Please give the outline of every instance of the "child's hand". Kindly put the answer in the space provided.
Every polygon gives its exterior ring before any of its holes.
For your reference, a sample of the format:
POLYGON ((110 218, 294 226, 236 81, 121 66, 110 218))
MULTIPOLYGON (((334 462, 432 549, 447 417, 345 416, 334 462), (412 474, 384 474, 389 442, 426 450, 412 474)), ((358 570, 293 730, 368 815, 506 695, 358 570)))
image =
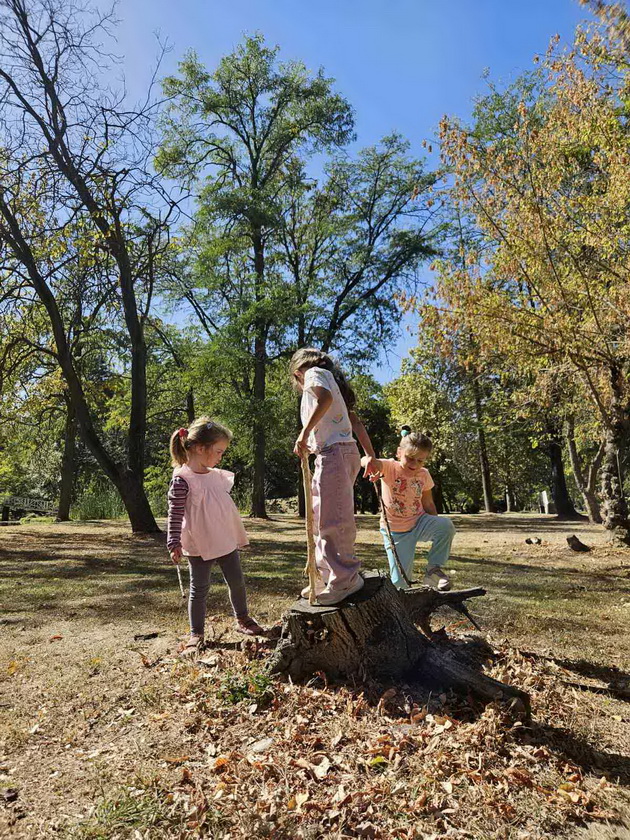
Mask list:
POLYGON ((364 477, 368 477, 375 481, 379 478, 381 474, 377 466, 378 460, 372 456, 364 456, 361 461, 362 465, 364 468, 364 477))
POLYGON ((176 547, 169 552, 172 561, 175 565, 179 565, 182 557, 182 551, 181 547, 176 547))
POLYGON ((308 454, 308 450, 306 442, 307 436, 304 429, 303 429, 297 439, 293 449, 294 454, 300 457, 308 454))

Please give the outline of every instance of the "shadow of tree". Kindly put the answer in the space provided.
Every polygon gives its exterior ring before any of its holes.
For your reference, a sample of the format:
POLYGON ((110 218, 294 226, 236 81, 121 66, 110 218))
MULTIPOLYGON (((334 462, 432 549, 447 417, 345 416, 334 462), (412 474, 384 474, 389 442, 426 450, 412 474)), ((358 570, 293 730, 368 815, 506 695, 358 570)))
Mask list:
POLYGON ((630 783, 630 756, 603 750, 594 746, 564 727, 556 727, 546 724, 535 723, 523 734, 523 742, 546 747, 554 752, 561 759, 572 763, 578 766, 587 773, 592 773, 626 785, 630 783))

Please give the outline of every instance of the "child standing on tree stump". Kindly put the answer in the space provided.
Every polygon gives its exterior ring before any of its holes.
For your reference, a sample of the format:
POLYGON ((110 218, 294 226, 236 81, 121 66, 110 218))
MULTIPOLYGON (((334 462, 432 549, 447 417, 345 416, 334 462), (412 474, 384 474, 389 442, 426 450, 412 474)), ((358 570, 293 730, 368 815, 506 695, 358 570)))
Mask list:
MULTIPOLYGON (((321 606, 336 604, 362 588, 364 582, 359 573, 360 563, 354 552, 356 529, 354 518, 354 483, 361 467, 361 459, 353 435, 354 431, 368 458, 366 464, 366 474, 373 472, 370 464, 374 456, 374 451, 366 430, 354 411, 356 398, 344 375, 328 354, 314 348, 302 348, 293 355, 290 364, 290 372, 295 386, 302 393, 301 406, 302 430, 295 443, 294 453, 299 456, 307 452, 316 453, 315 470, 312 482, 313 512, 316 563, 321 577, 316 590, 317 601, 321 606)), ((305 598, 308 593, 308 586, 302 593, 305 598)))
POLYGON ((209 588, 210 570, 215 562, 219 565, 228 588, 238 631, 247 635, 265 635, 264 631, 248 613, 245 587, 238 549, 247 546, 249 542, 238 510, 229 495, 234 481, 234 473, 216 468, 232 438, 231 430, 202 416, 188 428, 180 428, 171 435, 170 448, 174 470, 168 493, 168 515, 167 546, 173 563, 178 564, 184 555, 188 561, 190 577, 189 613, 191 635, 183 652, 192 654, 202 645, 204 638, 207 593, 209 588))
MULTIPOLYGON (((424 466, 431 453, 432 443, 429 435, 413 433, 404 425, 396 459, 372 459, 372 464, 381 475, 383 500, 397 555, 407 577, 411 579, 416 546, 418 542, 432 542, 431 548, 428 553, 424 585, 443 591, 450 589, 450 581, 443 568, 448 560, 455 529, 450 519, 438 516, 432 496, 433 481, 429 472, 424 466)), ((403 589, 409 586, 400 571, 391 545, 386 522, 381 520, 381 529, 389 562, 391 579, 396 588, 403 589)))

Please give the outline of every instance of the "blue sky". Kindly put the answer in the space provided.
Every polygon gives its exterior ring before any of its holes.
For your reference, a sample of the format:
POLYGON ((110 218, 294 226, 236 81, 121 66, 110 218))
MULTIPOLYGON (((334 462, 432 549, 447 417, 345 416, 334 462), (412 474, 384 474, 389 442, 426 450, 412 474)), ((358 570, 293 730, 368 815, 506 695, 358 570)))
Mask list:
MULTIPOLYGON (((568 41, 577 23, 585 18, 585 11, 576 0, 393 0, 315 0, 222 0, 121 0, 117 10, 120 23, 117 33, 129 94, 140 96, 145 89, 157 54, 156 32, 172 46, 163 66, 165 73, 173 71, 184 52, 193 47, 210 68, 248 33, 261 31, 269 42, 280 45, 282 57, 303 60, 313 71, 322 66, 354 107, 359 146, 372 144, 391 131, 399 131, 411 141, 413 153, 423 156, 422 140, 433 138, 442 114, 468 116, 474 96, 484 92, 483 70, 488 69, 494 81, 508 81, 532 65, 533 56, 544 51, 555 32, 568 41)), ((373 370, 379 380, 385 382, 397 375, 402 357, 414 342, 408 319, 398 342, 373 370)))

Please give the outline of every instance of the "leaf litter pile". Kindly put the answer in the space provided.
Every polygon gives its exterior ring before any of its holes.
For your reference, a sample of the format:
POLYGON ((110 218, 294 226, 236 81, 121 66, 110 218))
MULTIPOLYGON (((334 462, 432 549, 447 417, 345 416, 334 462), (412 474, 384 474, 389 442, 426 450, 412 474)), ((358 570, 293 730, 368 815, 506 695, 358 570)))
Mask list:
POLYGON ((149 726, 159 729, 177 723, 181 732, 181 754, 161 756, 160 771, 108 796, 79 822, 67 827, 68 836, 79 838, 300 838, 510 838, 577 837, 578 826, 621 821, 628 815, 630 759, 619 743, 628 721, 620 714, 628 705, 606 700, 602 711, 602 697, 570 686, 569 673, 550 659, 516 651, 496 642, 486 663, 487 673, 530 692, 534 722, 526 725, 499 704, 485 706, 462 696, 414 687, 343 686, 328 684, 322 674, 304 686, 269 678, 264 669, 265 647, 247 641, 240 650, 211 649, 196 662, 143 659, 164 693, 138 712, 147 716, 149 726))

